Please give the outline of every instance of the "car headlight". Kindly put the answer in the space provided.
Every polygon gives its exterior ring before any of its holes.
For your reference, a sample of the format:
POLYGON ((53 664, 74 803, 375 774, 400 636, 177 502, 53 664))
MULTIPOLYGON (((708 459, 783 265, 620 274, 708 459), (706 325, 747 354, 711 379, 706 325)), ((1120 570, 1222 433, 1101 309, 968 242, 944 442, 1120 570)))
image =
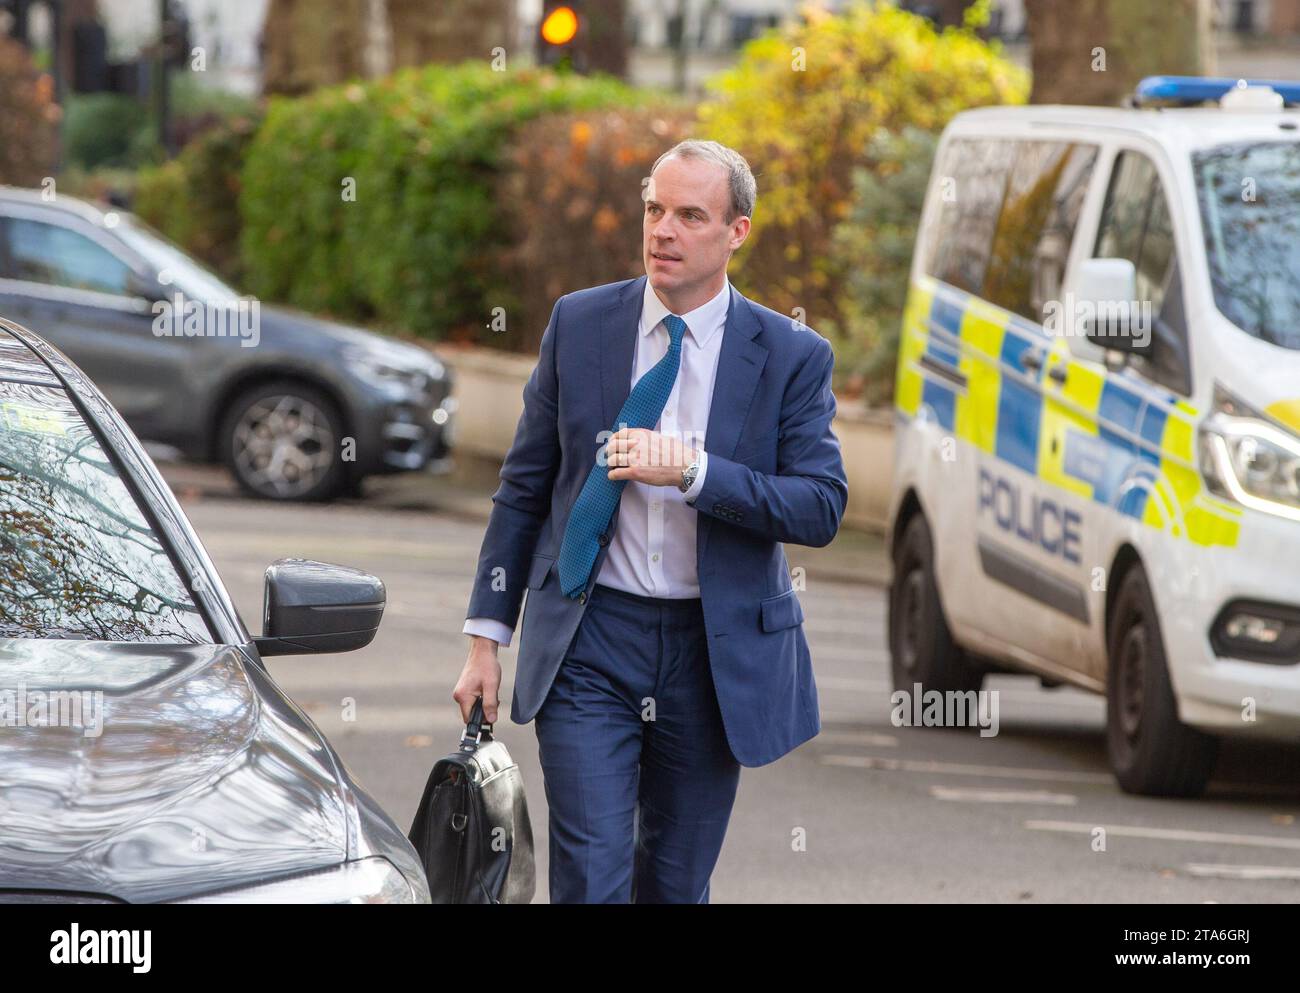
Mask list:
POLYGON ((1300 438, 1234 397, 1216 384, 1213 413, 1202 423, 1199 436, 1202 473, 1211 491, 1257 510, 1300 521, 1300 438))
POLYGON ((399 385, 418 392, 426 392, 432 383, 444 377, 444 369, 440 362, 431 356, 413 361, 405 355, 391 354, 386 351, 361 348, 348 349, 346 357, 352 370, 368 381, 383 386, 399 385))
POLYGON ((414 891, 403 875, 386 859, 376 856, 340 864, 332 868, 293 875, 262 884, 219 891, 176 901, 185 904, 272 903, 339 904, 356 903, 415 903, 414 891))

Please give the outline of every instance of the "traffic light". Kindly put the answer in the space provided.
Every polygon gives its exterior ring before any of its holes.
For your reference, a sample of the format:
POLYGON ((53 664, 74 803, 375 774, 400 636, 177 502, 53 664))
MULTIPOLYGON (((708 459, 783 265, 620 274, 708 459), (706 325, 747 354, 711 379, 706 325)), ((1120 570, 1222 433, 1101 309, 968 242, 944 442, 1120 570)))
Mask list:
POLYGON ((544 0, 538 35, 538 64, 561 68, 568 68, 578 72, 586 72, 586 58, 581 46, 585 25, 584 4, 579 0, 544 0))
POLYGON ((169 3, 162 27, 160 43, 163 49, 164 62, 168 68, 188 68, 191 49, 191 40, 190 21, 178 5, 169 3))

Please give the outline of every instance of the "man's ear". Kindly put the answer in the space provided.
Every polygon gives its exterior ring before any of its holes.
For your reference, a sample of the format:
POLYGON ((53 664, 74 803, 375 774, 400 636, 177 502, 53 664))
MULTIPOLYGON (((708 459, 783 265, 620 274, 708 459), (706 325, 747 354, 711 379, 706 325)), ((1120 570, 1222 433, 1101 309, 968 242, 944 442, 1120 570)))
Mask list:
POLYGON ((733 251, 737 250, 745 241, 751 228, 751 220, 747 217, 740 217, 733 223, 732 238, 734 244, 731 246, 733 251))

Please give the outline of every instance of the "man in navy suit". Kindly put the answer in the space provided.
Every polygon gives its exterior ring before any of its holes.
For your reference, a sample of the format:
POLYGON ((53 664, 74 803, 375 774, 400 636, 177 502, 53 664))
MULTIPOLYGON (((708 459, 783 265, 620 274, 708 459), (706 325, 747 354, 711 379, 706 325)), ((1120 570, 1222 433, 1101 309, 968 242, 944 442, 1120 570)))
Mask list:
POLYGON ((643 277, 572 292, 558 299, 545 332, 484 537, 464 630, 472 637, 468 658, 453 695, 465 718, 481 694, 486 718, 495 722, 501 673, 496 650, 509 642, 527 588, 511 715, 516 724, 535 720, 549 812, 549 883, 552 902, 707 902, 742 767, 768 764, 820 732, 818 699, 798 600, 781 543, 825 546, 837 533, 847 501, 847 484, 833 424, 832 348, 817 332, 739 295, 726 278, 727 262, 748 236, 757 187, 743 156, 715 142, 685 141, 660 156, 643 188, 643 277))

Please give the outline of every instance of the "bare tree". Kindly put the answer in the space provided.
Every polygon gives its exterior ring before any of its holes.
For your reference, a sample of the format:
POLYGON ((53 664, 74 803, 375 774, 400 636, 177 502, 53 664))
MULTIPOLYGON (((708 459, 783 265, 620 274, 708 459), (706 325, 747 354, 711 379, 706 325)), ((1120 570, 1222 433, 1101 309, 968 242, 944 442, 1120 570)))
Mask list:
POLYGON ((263 88, 266 93, 299 94, 321 86, 366 76, 367 20, 371 5, 365 0, 270 0, 262 37, 263 88))
POLYGON ((432 62, 457 62, 468 59, 490 59, 494 48, 503 48, 508 57, 513 55, 518 32, 516 0, 387 0, 392 42, 394 67, 422 65, 432 62))
POLYGON ((601 72, 624 78, 627 72, 627 51, 626 28, 627 15, 626 0, 603 0, 598 3, 589 5, 585 37, 583 43, 588 68, 594 72, 601 72))
POLYGON ((1159 4, 1143 4, 1125 0, 1026 0, 1033 78, 1032 103, 1118 105, 1143 76, 1159 74, 1205 74, 1213 69, 1212 35, 1210 29, 1210 0, 1167 0, 1159 4))

